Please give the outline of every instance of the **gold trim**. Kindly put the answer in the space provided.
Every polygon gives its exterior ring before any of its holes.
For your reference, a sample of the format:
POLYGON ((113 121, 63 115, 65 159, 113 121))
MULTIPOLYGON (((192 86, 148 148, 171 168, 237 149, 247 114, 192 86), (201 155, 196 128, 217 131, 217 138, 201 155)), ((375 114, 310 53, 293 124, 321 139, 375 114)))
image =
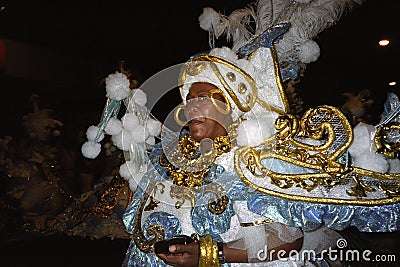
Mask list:
MULTIPOLYGON (((254 189, 272 196, 279 197, 291 200, 298 201, 302 201, 314 203, 326 204, 349 205, 347 204, 356 205, 369 206, 387 204, 392 204, 400 202, 400 196, 396 196, 392 198, 374 199, 375 200, 367 199, 332 199, 317 197, 312 197, 296 195, 291 195, 261 187, 251 182, 244 174, 240 165, 240 161, 239 161, 241 150, 247 149, 244 147, 235 152, 234 158, 234 162, 235 168, 239 176, 244 183, 254 189)), ((385 174, 377 173, 359 168, 353 167, 353 172, 363 175, 373 176, 370 174, 374 174, 374 178, 382 178, 386 180, 396 180, 400 181, 400 175, 396 174, 385 174)), ((277 174, 277 178, 291 178, 295 177, 300 180, 306 180, 314 177, 317 178, 332 178, 331 174, 325 173, 318 174, 305 174, 289 175, 277 174)), ((272 175, 272 172, 269 172, 268 175, 272 175)))
POLYGON ((148 236, 154 236, 154 238, 150 240, 147 239, 144 234, 141 223, 142 218, 142 214, 145 208, 145 205, 148 199, 151 195, 151 193, 156 187, 155 181, 151 181, 146 189, 145 193, 141 199, 133 222, 134 226, 132 237, 136 245, 142 252, 147 253, 152 253, 154 250, 154 244, 159 241, 164 240, 165 236, 164 228, 157 224, 152 225, 147 228, 146 232, 148 236))
POLYGON ((393 130, 400 132, 400 123, 398 122, 390 122, 388 123, 380 126, 377 130, 374 137, 374 142, 376 146, 378 154, 379 153, 383 153, 386 157, 391 158, 396 158, 399 154, 400 156, 400 143, 390 142, 387 141, 387 136, 390 131, 393 130))
POLYGON ((295 195, 290 195, 286 193, 279 192, 261 187, 254 184, 246 177, 240 167, 239 156, 236 152, 234 156, 234 161, 235 167, 240 177, 245 184, 254 189, 266 194, 273 196, 295 201, 300 201, 321 204, 349 205, 371 206, 378 205, 394 204, 400 202, 400 197, 387 198, 383 199, 348 199, 335 199, 318 197, 314 197, 295 195))
POLYGON ((224 187, 218 184, 218 183, 213 182, 211 183, 206 185, 204 190, 203 193, 204 194, 210 193, 215 195, 217 199, 215 199, 211 197, 208 202, 208 210, 212 213, 216 215, 219 215, 223 213, 226 209, 229 203, 229 199, 226 195, 226 191, 224 187))
POLYGON ((230 200, 226 195, 224 188, 215 183, 207 184, 204 180, 216 158, 221 155, 230 151, 233 145, 232 144, 235 140, 232 136, 236 134, 238 124, 234 123, 229 126, 228 131, 228 136, 218 136, 213 139, 213 147, 211 153, 203 155, 197 155, 199 144, 188 134, 179 139, 178 149, 174 149, 175 143, 174 141, 167 146, 172 146, 171 152, 167 155, 163 152, 159 157, 159 164, 166 169, 167 176, 173 181, 170 192, 170 197, 179 199, 174 206, 178 209, 183 205, 186 200, 189 200, 193 208, 196 194, 200 191, 202 186, 206 186, 202 193, 213 193, 217 196, 216 201, 211 197, 208 206, 210 212, 217 215, 223 213, 226 209, 230 200))
POLYGON ((290 113, 290 107, 284 88, 282 84, 280 73, 279 60, 278 62, 276 50, 274 45, 273 44, 270 48, 272 58, 273 58, 274 67, 276 82, 285 109, 285 113, 290 113))
POLYGON ((295 116, 288 114, 279 117, 276 121, 277 134, 265 140, 257 150, 252 147, 242 147, 235 151, 234 162, 236 170, 243 182, 261 192, 271 195, 297 201, 303 201, 316 203, 335 204, 370 205, 389 204, 400 202, 400 196, 396 190, 381 189, 391 185, 383 182, 400 181, 400 174, 390 174, 380 173, 348 165, 339 161, 352 142, 353 134, 351 126, 343 114, 336 108, 328 106, 322 106, 315 109, 311 109, 306 112, 299 122, 295 116), (347 188, 347 195, 355 199, 338 199, 292 195, 265 188, 255 184, 246 177, 244 173, 246 167, 252 175, 253 179, 262 179, 267 177, 271 179, 271 184, 277 186, 281 189, 285 189, 297 186, 307 191, 311 191, 318 186, 325 186, 330 187, 342 184, 351 176, 354 182, 352 187, 347 188), (260 162, 267 159, 277 159, 298 166, 315 170, 315 173, 301 173, 295 174, 275 173, 260 162), (380 190, 384 193, 388 192, 387 198, 375 199, 363 199, 367 192, 380 190), (324 141, 321 145, 314 145, 302 143, 298 137, 304 137, 324 141), (372 187, 365 183, 362 176, 376 179, 377 187, 372 187))
POLYGON ((244 227, 248 227, 261 225, 270 223, 275 222, 274 220, 267 218, 269 219, 261 220, 257 220, 252 222, 240 223, 240 226, 244 227))

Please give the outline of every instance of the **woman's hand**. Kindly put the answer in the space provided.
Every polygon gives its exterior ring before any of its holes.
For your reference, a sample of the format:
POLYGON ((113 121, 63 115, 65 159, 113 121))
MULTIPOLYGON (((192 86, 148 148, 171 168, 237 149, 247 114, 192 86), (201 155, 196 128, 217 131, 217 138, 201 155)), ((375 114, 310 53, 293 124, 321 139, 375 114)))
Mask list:
POLYGON ((199 242, 194 242, 189 244, 183 245, 178 244, 169 246, 170 254, 155 254, 160 258, 167 264, 172 266, 183 267, 197 267, 199 260, 199 242))

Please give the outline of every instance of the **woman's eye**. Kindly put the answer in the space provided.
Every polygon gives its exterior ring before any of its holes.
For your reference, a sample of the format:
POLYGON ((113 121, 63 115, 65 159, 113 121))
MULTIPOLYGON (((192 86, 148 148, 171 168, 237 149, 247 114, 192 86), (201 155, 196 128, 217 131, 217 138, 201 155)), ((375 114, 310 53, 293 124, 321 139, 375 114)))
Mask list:
POLYGON ((199 101, 204 102, 208 101, 208 97, 199 97, 199 101))

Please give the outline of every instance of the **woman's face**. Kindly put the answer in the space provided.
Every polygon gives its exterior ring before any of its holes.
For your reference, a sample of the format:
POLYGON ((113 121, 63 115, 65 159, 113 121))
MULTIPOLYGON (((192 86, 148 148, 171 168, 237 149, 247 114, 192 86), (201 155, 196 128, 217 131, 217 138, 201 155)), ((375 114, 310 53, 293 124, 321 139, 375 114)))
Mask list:
MULTIPOLYGON (((218 111, 209 97, 209 90, 217 88, 213 85, 208 83, 200 82, 192 85, 187 96, 187 104, 185 108, 184 114, 188 122, 189 130, 191 135, 196 141, 200 141, 205 138, 213 139, 218 136, 227 135, 227 128, 232 122, 230 114, 225 115, 218 111)), ((214 96, 215 102, 219 104, 223 110, 225 106, 223 102, 223 97, 215 93, 214 96)))

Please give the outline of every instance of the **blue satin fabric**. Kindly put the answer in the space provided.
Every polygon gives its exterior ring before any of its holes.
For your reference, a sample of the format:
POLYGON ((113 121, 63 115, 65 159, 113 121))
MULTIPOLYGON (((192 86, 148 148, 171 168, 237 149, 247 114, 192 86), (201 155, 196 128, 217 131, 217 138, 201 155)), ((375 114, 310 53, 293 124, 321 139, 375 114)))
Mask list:
MULTIPOLYGON (((286 225, 300 227, 305 231, 310 231, 324 224, 329 228, 336 230, 342 230, 353 225, 363 232, 390 232, 400 230, 400 203, 376 206, 367 206, 347 205, 321 204, 297 201, 279 198, 260 193, 257 193, 252 199, 248 200, 249 209, 256 213, 270 218, 286 225)), ((304 168, 293 164, 276 159, 263 160, 263 164, 268 167, 273 171, 279 173, 295 174, 314 173, 318 170, 304 168)), ((347 160, 347 153, 340 159, 347 160)))
POLYGON ((342 230, 351 226, 356 226, 361 232, 390 232, 400 230, 400 204, 395 204, 380 206, 360 206, 319 204, 289 200, 270 196, 263 194, 259 194, 249 201, 247 206, 254 212, 263 215, 281 223, 291 226, 301 227, 305 231, 310 231, 315 229, 323 223, 329 228, 336 230, 342 230))

